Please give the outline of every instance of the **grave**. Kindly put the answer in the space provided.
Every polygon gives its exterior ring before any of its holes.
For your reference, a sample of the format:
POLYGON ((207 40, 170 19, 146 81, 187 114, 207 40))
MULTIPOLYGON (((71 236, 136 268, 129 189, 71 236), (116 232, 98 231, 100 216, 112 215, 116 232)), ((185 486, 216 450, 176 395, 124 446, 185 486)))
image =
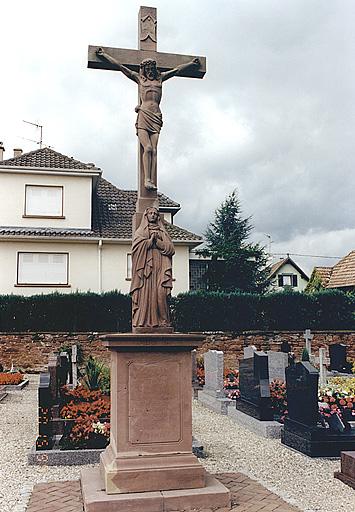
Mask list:
POLYGON ((50 377, 50 372, 40 372, 40 378, 38 390, 38 418, 39 434, 36 440, 36 449, 39 450, 52 449, 54 440, 53 435, 51 408, 53 403, 51 394, 50 377))
POLYGON ((267 351, 266 353, 268 357, 268 361, 269 381, 270 383, 275 380, 280 380, 285 381, 286 377, 285 376, 285 370, 289 363, 288 353, 283 352, 267 351))
POLYGON ((340 480, 344 483, 355 489, 355 451, 345 451, 341 453, 341 470, 334 473, 334 477, 340 480))
POLYGON ((271 408, 271 404, 269 382, 268 355, 263 352, 253 351, 253 357, 247 357, 240 361, 239 366, 239 379, 240 399, 235 403, 238 410, 261 421, 273 421, 273 413, 271 408))
POLYGON ((350 374, 352 366, 350 362, 347 361, 347 346, 338 342, 337 344, 333 344, 329 345, 330 365, 330 370, 340 373, 350 374))
POLYGON ((236 402, 236 408, 228 408, 228 416, 235 422, 244 426, 248 429, 266 438, 279 438, 280 436, 282 425, 274 420, 273 411, 271 407, 271 403, 269 381, 269 374, 268 357, 267 353, 251 350, 244 353, 251 357, 244 358, 239 364, 239 383, 240 397, 236 402))
POLYGON ((281 352, 287 353, 288 354, 292 352, 292 348, 288 341, 284 341, 286 340, 282 341, 281 346, 280 348, 281 352))
POLYGON ((202 391, 198 391, 198 400, 205 406, 212 410, 221 414, 227 414, 228 408, 233 402, 232 400, 227 398, 224 389, 224 357, 222 351, 210 350, 204 354, 205 384, 202 391))
POLYGON ((139 104, 137 108, 136 134, 138 138, 138 190, 136 210, 132 220, 132 275, 131 286, 132 308, 132 333, 110 334, 102 337, 103 344, 109 349, 111 357, 111 417, 110 444, 101 456, 100 469, 87 469, 80 474, 85 512, 98 512, 110 510, 135 512, 213 507, 230 507, 230 494, 227 488, 207 473, 192 452, 192 434, 191 351, 202 345, 203 336, 174 333, 170 321, 168 301, 172 287, 172 260, 174 247, 159 212, 157 172, 157 149, 159 134, 163 124, 160 108, 163 82, 175 76, 202 78, 206 70, 205 58, 157 52, 157 24, 156 7, 141 7, 138 15, 139 45, 138 50, 89 46, 88 67, 120 71, 138 85, 139 104))
POLYGON ((288 416, 285 420, 284 428, 282 432, 281 439, 282 443, 307 455, 314 457, 325 457, 340 456, 340 452, 344 450, 349 450, 354 446, 355 438, 355 432, 345 430, 336 425, 332 428, 327 427, 319 412, 318 395, 318 388, 319 372, 308 362, 299 362, 286 368, 286 378, 288 409, 288 416))

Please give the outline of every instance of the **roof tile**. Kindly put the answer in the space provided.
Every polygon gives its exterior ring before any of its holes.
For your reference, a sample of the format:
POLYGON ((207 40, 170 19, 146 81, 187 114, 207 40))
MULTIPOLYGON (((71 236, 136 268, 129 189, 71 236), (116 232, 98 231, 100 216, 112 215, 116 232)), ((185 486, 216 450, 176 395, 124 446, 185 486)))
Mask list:
POLYGON ((30 167, 54 169, 66 169, 75 170, 79 172, 82 172, 90 170, 101 170, 93 164, 84 163, 55 151, 50 148, 40 148, 42 149, 35 150, 0 162, 0 168, 9 166, 16 167, 30 167))

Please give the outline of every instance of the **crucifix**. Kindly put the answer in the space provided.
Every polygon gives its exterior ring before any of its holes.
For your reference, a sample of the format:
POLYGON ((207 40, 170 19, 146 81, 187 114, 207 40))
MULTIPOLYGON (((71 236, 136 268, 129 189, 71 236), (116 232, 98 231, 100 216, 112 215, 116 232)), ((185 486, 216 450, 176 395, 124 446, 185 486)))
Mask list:
POLYGON ((135 109, 137 116, 135 127, 138 140, 138 195, 133 223, 132 268, 131 294, 132 298, 132 320, 133 332, 172 332, 169 315, 168 300, 172 287, 172 257, 174 253, 174 247, 158 211, 159 207, 157 192, 157 149, 160 131, 163 124, 160 108, 163 82, 175 76, 197 78, 203 78, 206 71, 206 59, 201 57, 163 53, 157 51, 157 22, 156 7, 140 7, 138 22, 138 50, 90 46, 88 52, 88 67, 99 69, 120 71, 128 78, 138 84, 138 104, 135 109))
POLYGON ((153 206, 158 208, 157 191, 157 148, 159 136, 162 125, 162 117, 159 106, 162 93, 162 83, 173 76, 197 78, 203 78, 206 71, 206 59, 202 57, 157 52, 157 18, 156 7, 140 7, 138 18, 138 50, 93 46, 89 46, 88 53, 88 68, 120 71, 138 84, 138 97, 136 131, 139 140, 138 145, 138 199, 136 209, 138 216, 135 220, 137 226, 145 209, 153 206))

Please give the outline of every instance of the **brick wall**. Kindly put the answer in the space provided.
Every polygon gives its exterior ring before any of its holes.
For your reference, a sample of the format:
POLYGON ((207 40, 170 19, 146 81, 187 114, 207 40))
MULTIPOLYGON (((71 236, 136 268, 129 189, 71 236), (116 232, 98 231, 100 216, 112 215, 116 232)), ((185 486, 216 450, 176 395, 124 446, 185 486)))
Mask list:
MULTIPOLYGON (((37 372, 44 369, 47 363, 49 354, 53 351, 59 350, 60 345, 80 343, 84 350, 84 355, 91 354, 109 362, 109 354, 100 341, 99 335, 90 333, 0 333, 0 363, 9 368, 12 364, 27 371, 37 372)), ((298 358, 304 346, 303 332, 290 332, 284 331, 264 332, 256 331, 239 334, 225 333, 206 333, 206 340, 198 351, 198 355, 202 355, 206 351, 211 349, 224 351, 225 357, 225 367, 234 368, 238 366, 238 360, 243 357, 243 347, 253 344, 260 350, 279 350, 282 341, 288 341, 298 358)), ((343 343, 347 345, 348 359, 355 360, 355 331, 311 331, 314 336, 312 343, 312 352, 317 355, 319 347, 326 347, 333 343, 343 343)))
MULTIPOLYGON (((207 334, 205 343, 198 351, 198 356, 209 350, 222 350, 224 353, 224 361, 225 367, 232 368, 238 367, 238 360, 243 358, 243 347, 250 345, 255 345, 258 350, 272 350, 279 351, 282 342, 287 341, 291 346, 297 358, 300 358, 303 349, 305 345, 305 341, 303 337, 304 331, 274 331, 270 332, 252 331, 239 334, 227 333, 207 334)), ((355 360, 355 331, 311 331, 314 336, 312 343, 312 353, 318 356, 318 351, 321 346, 327 348, 330 344, 337 343, 342 343, 347 345, 347 360, 355 360)))

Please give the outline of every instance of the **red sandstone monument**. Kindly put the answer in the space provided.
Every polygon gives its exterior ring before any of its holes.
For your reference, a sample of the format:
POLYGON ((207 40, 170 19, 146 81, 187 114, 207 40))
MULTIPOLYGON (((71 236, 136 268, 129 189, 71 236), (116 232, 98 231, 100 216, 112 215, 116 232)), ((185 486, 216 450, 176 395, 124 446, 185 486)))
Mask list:
POLYGON ((191 351, 202 344, 203 336, 173 333, 169 318, 168 301, 172 286, 172 261, 174 247, 158 211, 157 188, 157 146, 162 123, 160 104, 163 82, 174 76, 202 78, 206 70, 206 58, 157 52, 157 29, 156 8, 141 7, 139 13, 139 50, 130 50, 89 46, 89 68, 119 70, 138 84, 139 103, 136 108, 137 115, 136 128, 139 144, 138 181, 138 197, 133 224, 132 263, 132 333, 105 335, 102 342, 111 351, 111 431, 110 444, 101 457, 100 469, 82 470, 81 481, 85 512, 157 512, 210 507, 230 507, 230 493, 226 487, 206 472, 192 451, 192 426, 191 351))

